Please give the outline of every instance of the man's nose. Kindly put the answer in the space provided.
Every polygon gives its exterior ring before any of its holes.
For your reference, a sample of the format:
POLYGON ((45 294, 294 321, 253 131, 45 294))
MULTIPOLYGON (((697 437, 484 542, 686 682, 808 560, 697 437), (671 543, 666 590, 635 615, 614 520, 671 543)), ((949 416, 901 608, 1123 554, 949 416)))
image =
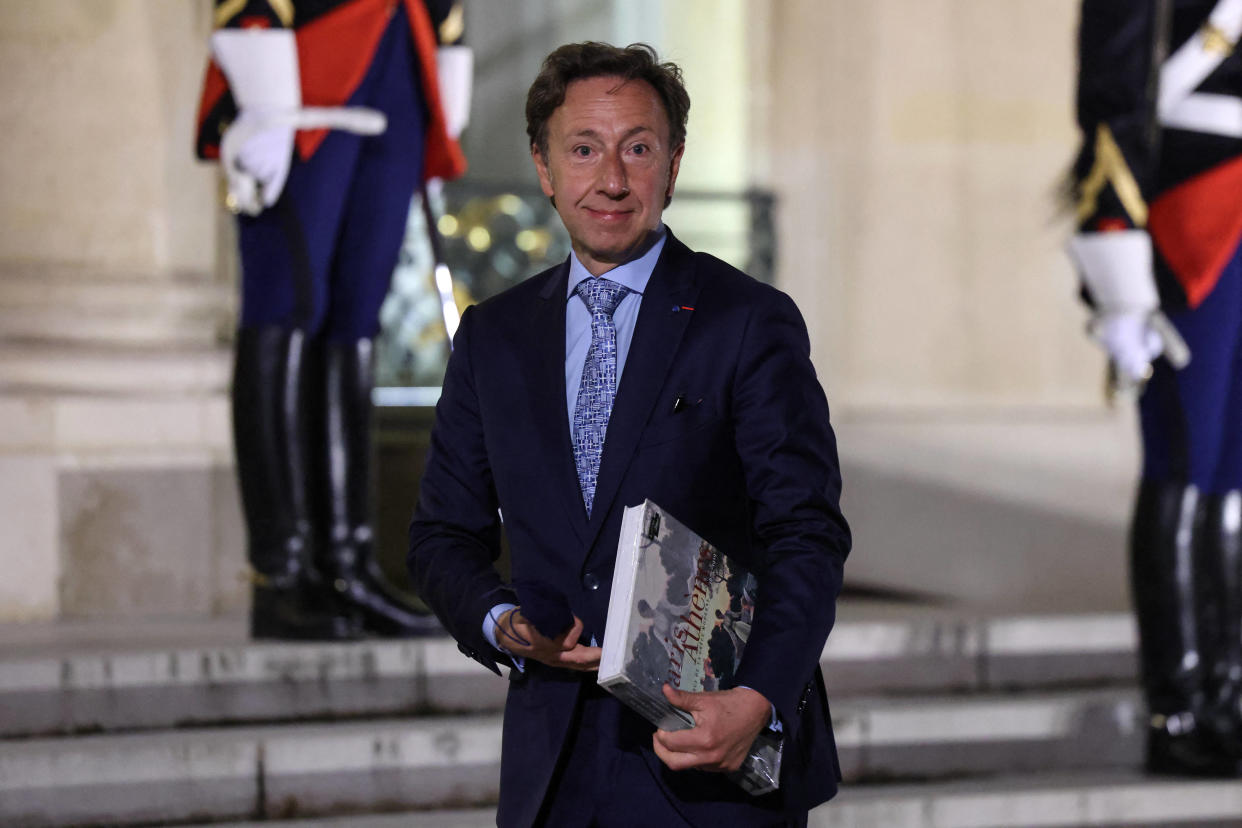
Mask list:
POLYGON ((600 172, 599 186, 601 191, 612 198, 623 198, 629 193, 627 173, 619 153, 607 153, 600 172))

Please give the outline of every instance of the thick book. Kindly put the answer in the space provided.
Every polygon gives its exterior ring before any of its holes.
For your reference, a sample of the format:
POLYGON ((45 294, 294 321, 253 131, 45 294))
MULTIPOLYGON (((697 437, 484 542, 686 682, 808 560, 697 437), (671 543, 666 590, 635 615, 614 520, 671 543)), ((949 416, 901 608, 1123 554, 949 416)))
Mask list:
MULTIPOLYGON (((649 500, 624 510, 597 683, 658 727, 670 731, 694 727, 692 715, 671 705, 661 692, 663 683, 690 692, 730 689, 751 628, 758 579, 649 500)), ((751 794, 767 793, 778 788, 783 742, 779 734, 766 729, 759 735, 741 769, 729 775, 751 794)))

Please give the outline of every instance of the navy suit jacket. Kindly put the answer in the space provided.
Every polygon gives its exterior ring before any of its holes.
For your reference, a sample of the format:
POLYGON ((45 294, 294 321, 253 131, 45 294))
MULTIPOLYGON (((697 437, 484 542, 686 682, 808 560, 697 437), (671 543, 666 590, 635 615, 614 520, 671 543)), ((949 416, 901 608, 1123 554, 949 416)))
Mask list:
MULTIPOLYGON (((762 693, 776 708, 787 736, 780 792, 752 798, 722 775, 695 771, 673 773, 649 749, 653 727, 626 713, 624 748, 642 752, 657 781, 692 823, 745 824, 778 808, 801 813, 835 794, 840 773, 818 661, 833 620, 851 535, 839 510, 840 474, 827 404, 811 365, 805 324, 791 298, 708 255, 692 252, 670 234, 645 292, 606 435, 592 514, 587 518, 575 471, 565 398, 566 262, 464 312, 446 375, 410 540, 409 565, 416 587, 466 653, 492 669, 506 658, 482 636, 482 618, 497 602, 520 602, 492 567, 499 553, 500 517, 510 546, 513 583, 526 581, 560 593, 584 624, 583 641, 603 636, 622 510, 649 498, 760 576, 753 629, 735 680, 762 693)), ((532 824, 574 715, 583 677, 527 660, 526 672, 512 671, 505 713, 499 821, 503 826, 532 824)))

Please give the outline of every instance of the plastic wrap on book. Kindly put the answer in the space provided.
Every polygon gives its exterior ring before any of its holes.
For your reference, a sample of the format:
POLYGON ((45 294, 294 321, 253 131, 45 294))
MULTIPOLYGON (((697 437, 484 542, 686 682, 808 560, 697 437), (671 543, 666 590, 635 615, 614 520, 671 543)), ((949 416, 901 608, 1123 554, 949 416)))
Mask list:
MULTIPOLYGON (((688 692, 725 690, 734 686, 734 676, 750 632, 757 593, 757 579, 651 501, 625 509, 619 541, 598 683, 662 730, 693 728, 693 718, 666 702, 661 689, 664 682, 688 692)), ((778 788, 783 742, 780 735, 765 731, 755 742, 742 768, 730 776, 751 794, 765 793, 778 788)))

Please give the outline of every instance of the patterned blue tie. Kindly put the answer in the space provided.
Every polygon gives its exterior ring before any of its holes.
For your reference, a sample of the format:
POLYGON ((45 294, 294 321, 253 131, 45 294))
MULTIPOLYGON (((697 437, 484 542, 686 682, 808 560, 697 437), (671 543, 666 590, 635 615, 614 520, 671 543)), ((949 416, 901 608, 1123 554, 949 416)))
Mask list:
POLYGON ((575 464, 588 517, 591 513, 606 430, 615 397, 617 378, 617 342, 613 313, 629 290, 624 286, 602 278, 587 278, 578 284, 576 290, 592 314, 591 341, 585 361, 575 404, 572 431, 575 464))

